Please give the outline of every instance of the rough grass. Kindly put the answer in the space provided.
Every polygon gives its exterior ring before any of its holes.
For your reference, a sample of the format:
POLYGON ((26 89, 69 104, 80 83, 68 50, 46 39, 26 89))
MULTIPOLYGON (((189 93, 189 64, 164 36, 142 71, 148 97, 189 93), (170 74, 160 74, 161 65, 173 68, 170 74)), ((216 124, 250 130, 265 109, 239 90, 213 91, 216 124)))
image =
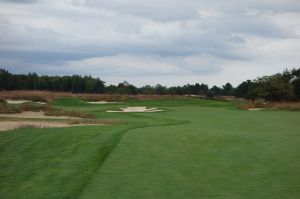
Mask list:
POLYGON ((28 102, 21 104, 9 104, 4 101, 5 102, 0 102, 0 111, 1 115, 2 113, 6 114, 13 113, 20 113, 24 111, 45 111, 47 108, 47 106, 45 105, 29 102, 28 102))
POLYGON ((3 114, 9 113, 7 114, 12 113, 18 113, 22 111, 16 106, 12 106, 8 104, 5 102, 0 102, 0 114, 5 113, 3 114))
POLYGON ((71 117, 86 118, 95 118, 95 116, 93 114, 89 113, 74 111, 67 111, 60 109, 49 107, 46 110, 45 115, 48 116, 67 116, 71 117))
POLYGON ((86 101, 96 101, 123 102, 131 99, 148 100, 172 99, 182 99, 187 98, 183 96, 169 95, 130 95, 108 94, 98 94, 76 93, 61 92, 41 91, 35 91, 21 90, 19 91, 1 91, 0 94, 0 99, 26 100, 34 101, 39 102, 50 102, 58 98, 64 98, 66 97, 71 98, 75 98, 80 99, 86 101))
POLYGON ((300 110, 300 102, 271 102, 273 103, 259 104, 257 106, 262 108, 273 109, 288 110, 295 111, 300 110))
POLYGON ((87 112, 95 115, 97 119, 102 119, 123 121, 122 125, 77 127, 57 129, 22 129, 0 133, 0 164, 1 162, 0 198, 148 198, 210 198, 229 199, 236 198, 251 199, 282 198, 291 199, 300 198, 300 146, 300 112, 280 111, 261 111, 257 112, 241 111, 235 103, 211 100, 183 99, 140 100, 132 99, 123 104, 94 105, 75 98, 61 98, 50 103, 53 107, 67 111, 87 112), (105 111, 114 108, 142 105, 149 107, 156 107, 166 111, 155 113, 106 113, 105 111))
POLYGON ((27 102, 20 104, 9 104, 4 101, 5 102, 0 102, 0 114, 20 113, 24 111, 32 111, 34 112, 45 111, 45 115, 50 116, 65 116, 83 118, 96 118, 93 114, 85 112, 73 111, 67 111, 60 108, 54 108, 50 105, 39 104, 32 102, 27 102))
POLYGON ((269 110, 282 110, 295 111, 299 111, 300 109, 300 102, 263 102, 258 102, 253 105, 248 102, 249 103, 244 103, 240 105, 240 108, 244 110, 248 110, 250 108, 261 108, 269 110))

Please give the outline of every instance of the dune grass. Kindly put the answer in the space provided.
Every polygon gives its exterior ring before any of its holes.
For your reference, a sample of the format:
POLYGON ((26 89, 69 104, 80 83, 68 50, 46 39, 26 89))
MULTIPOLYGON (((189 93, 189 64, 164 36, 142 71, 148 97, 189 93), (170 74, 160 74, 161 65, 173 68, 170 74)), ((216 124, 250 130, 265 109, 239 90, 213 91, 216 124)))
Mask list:
POLYGON ((229 102, 192 99, 130 100, 122 104, 108 104, 102 105, 88 104, 82 100, 71 98, 60 98, 50 104, 55 108, 67 111, 76 111, 92 114, 99 119, 110 119, 124 121, 119 125, 74 127, 70 128, 50 129, 22 129, 0 133, 0 161, 1 165, 0 198, 131 198, 218 198, 222 199, 243 198, 249 199, 282 198, 289 199, 300 198, 300 139, 299 124, 300 112, 278 111, 259 111, 255 112, 239 110, 236 104, 229 102), (115 109, 128 106, 137 106, 156 107, 166 111, 154 113, 107 113, 106 110, 115 109))

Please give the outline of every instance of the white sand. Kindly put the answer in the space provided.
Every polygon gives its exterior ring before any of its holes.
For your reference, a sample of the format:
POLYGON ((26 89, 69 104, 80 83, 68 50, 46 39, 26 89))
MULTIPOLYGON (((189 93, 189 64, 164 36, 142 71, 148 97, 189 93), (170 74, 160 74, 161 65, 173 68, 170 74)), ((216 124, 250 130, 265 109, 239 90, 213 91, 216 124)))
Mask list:
POLYGON ((7 114, 0 114, 0 117, 11 118, 32 118, 49 119, 81 119, 76 117, 62 116, 47 116, 44 114, 46 113, 41 111, 39 112, 25 111, 21 113, 7 114))
POLYGON ((33 101, 23 100, 7 100, 5 101, 9 104, 20 104, 28 102, 32 102, 33 101))
POLYGON ((247 110, 252 111, 259 111, 264 109, 262 108, 250 108, 247 110))
POLYGON ((118 111, 115 111, 109 110, 106 112, 159 112, 163 110, 159 110, 155 107, 156 108, 148 108, 148 109, 145 107, 129 107, 125 108, 119 108, 122 110, 118 111))
POLYGON ((46 105, 48 103, 44 102, 33 102, 35 103, 43 105, 46 105))
POLYGON ((93 104, 113 104, 124 103, 122 102, 115 102, 101 101, 95 101, 93 102, 88 102, 86 103, 93 104))
MULTIPOLYGON (((9 99, 5 101, 9 104, 20 104, 28 102, 32 102, 34 101, 24 100, 9 100, 9 99)), ((35 102, 34 103, 42 104, 46 104, 48 103, 42 102, 35 102)))

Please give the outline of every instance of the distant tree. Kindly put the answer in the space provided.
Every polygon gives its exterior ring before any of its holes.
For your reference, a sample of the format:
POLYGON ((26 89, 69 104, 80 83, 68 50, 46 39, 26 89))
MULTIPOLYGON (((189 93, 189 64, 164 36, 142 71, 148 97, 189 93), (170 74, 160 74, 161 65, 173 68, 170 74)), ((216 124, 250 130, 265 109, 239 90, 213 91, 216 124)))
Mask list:
POLYGON ((105 93, 111 94, 116 93, 117 93, 117 86, 113 85, 110 85, 105 88, 105 93))
POLYGON ((266 93, 264 89, 260 84, 259 82, 252 82, 249 86, 247 91, 244 95, 243 98, 248 99, 250 99, 252 102, 253 105, 257 99, 260 98, 264 98, 266 95, 266 93))
POLYGON ((291 80, 291 85, 292 85, 295 98, 295 99, 300 100, 300 68, 296 69, 293 69, 291 72, 292 77, 291 80))
POLYGON ((203 82, 199 87, 198 94, 201 95, 206 95, 208 93, 209 89, 209 88, 207 84, 203 84, 203 82))
POLYGON ((172 95, 183 95, 184 94, 183 90, 181 86, 172 86, 174 87, 170 87, 168 90, 168 93, 172 95))
POLYGON ((124 83, 119 83, 116 90, 116 93, 121 94, 127 94, 126 85, 125 86, 126 82, 122 82, 124 83))
POLYGON ((217 86, 213 86, 210 90, 210 92, 212 92, 214 96, 218 96, 222 94, 222 89, 221 88, 217 86))
POLYGON ((214 98, 215 97, 215 93, 211 90, 209 90, 206 95, 207 98, 214 98))
POLYGON ((144 94, 151 94, 149 95, 154 94, 155 94, 155 88, 149 85, 146 85, 142 87, 138 90, 139 93, 144 94))
POLYGON ((134 86, 130 84, 126 81, 122 82, 124 83, 119 83, 117 87, 116 92, 119 94, 137 94, 137 88, 134 86))
POLYGON ((101 78, 96 78, 96 84, 95 82, 94 92, 97 93, 104 93, 105 91, 105 82, 101 80, 99 79, 101 78))
POLYGON ((229 83, 226 83, 226 84, 222 86, 222 93, 221 91, 222 95, 231 96, 234 94, 234 90, 233 86, 229 83))
POLYGON ((251 80, 246 80, 248 81, 245 81, 238 85, 235 91, 235 96, 237 97, 246 98, 246 94, 250 91, 249 90, 253 83, 251 80))
POLYGON ((215 85, 211 88, 210 88, 206 95, 206 97, 211 98, 215 98, 213 97, 220 96, 222 93, 222 89, 219 87, 215 85))
POLYGON ((11 84, 13 80, 12 78, 12 74, 8 72, 8 71, 4 69, 0 69, 0 90, 10 90, 12 89, 12 85, 11 84))
POLYGON ((158 83, 155 87, 155 94, 162 95, 164 95, 168 93, 167 90, 167 88, 159 84, 158 83))
POLYGON ((289 82, 289 81, 290 80, 281 74, 274 74, 276 75, 266 76, 262 77, 255 80, 255 86, 253 90, 253 87, 251 92, 258 93, 258 96, 264 98, 269 101, 279 101, 288 100, 292 99, 294 95, 292 86, 289 82))
POLYGON ((29 90, 36 90, 38 87, 39 78, 37 74, 35 73, 29 73, 27 76, 27 86, 29 90))

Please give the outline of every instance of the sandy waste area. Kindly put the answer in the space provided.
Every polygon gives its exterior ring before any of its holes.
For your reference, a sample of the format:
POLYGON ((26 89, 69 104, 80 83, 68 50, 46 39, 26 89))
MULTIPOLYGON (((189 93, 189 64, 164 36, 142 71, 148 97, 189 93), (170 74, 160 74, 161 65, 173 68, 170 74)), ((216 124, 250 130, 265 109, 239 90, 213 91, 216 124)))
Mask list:
POLYGON ((77 124, 73 124, 69 122, 79 120, 79 122, 82 118, 63 116, 48 116, 44 115, 44 112, 32 112, 28 111, 26 112, 19 113, 13 114, 0 114, 0 131, 4 131, 9 130, 21 128, 52 128, 65 127, 82 126, 101 125, 105 125, 103 124, 87 123, 77 124), (42 120, 29 120, 31 119, 44 119, 42 120), (49 119, 51 119, 58 119, 55 121, 49 119))
POLYGON ((23 120, 25 121, 0 121, 0 131, 13 130, 13 129, 24 128, 53 128, 64 127, 77 126, 81 126, 79 125, 74 125, 62 122, 48 121, 27 121, 23 120))
POLYGON ((65 119, 80 119, 80 118, 64 116, 48 116, 44 115, 44 112, 36 112, 26 111, 21 113, 7 114, 0 114, 0 118, 5 118, 4 120, 0 120, 0 131, 4 131, 9 130, 20 128, 45 128, 64 127, 77 126, 88 125, 92 125, 90 124, 70 124, 65 121, 65 119), (58 119, 61 121, 54 121, 48 120, 50 121, 29 120, 27 119, 58 119), (16 119, 18 119, 14 121, 15 120, 7 120, 7 118, 16 119))
POLYGON ((77 117, 61 116, 49 116, 45 115, 45 112, 41 111, 39 112, 25 111, 21 113, 5 114, 0 114, 0 117, 9 118, 27 118, 44 119, 81 119, 77 117))

